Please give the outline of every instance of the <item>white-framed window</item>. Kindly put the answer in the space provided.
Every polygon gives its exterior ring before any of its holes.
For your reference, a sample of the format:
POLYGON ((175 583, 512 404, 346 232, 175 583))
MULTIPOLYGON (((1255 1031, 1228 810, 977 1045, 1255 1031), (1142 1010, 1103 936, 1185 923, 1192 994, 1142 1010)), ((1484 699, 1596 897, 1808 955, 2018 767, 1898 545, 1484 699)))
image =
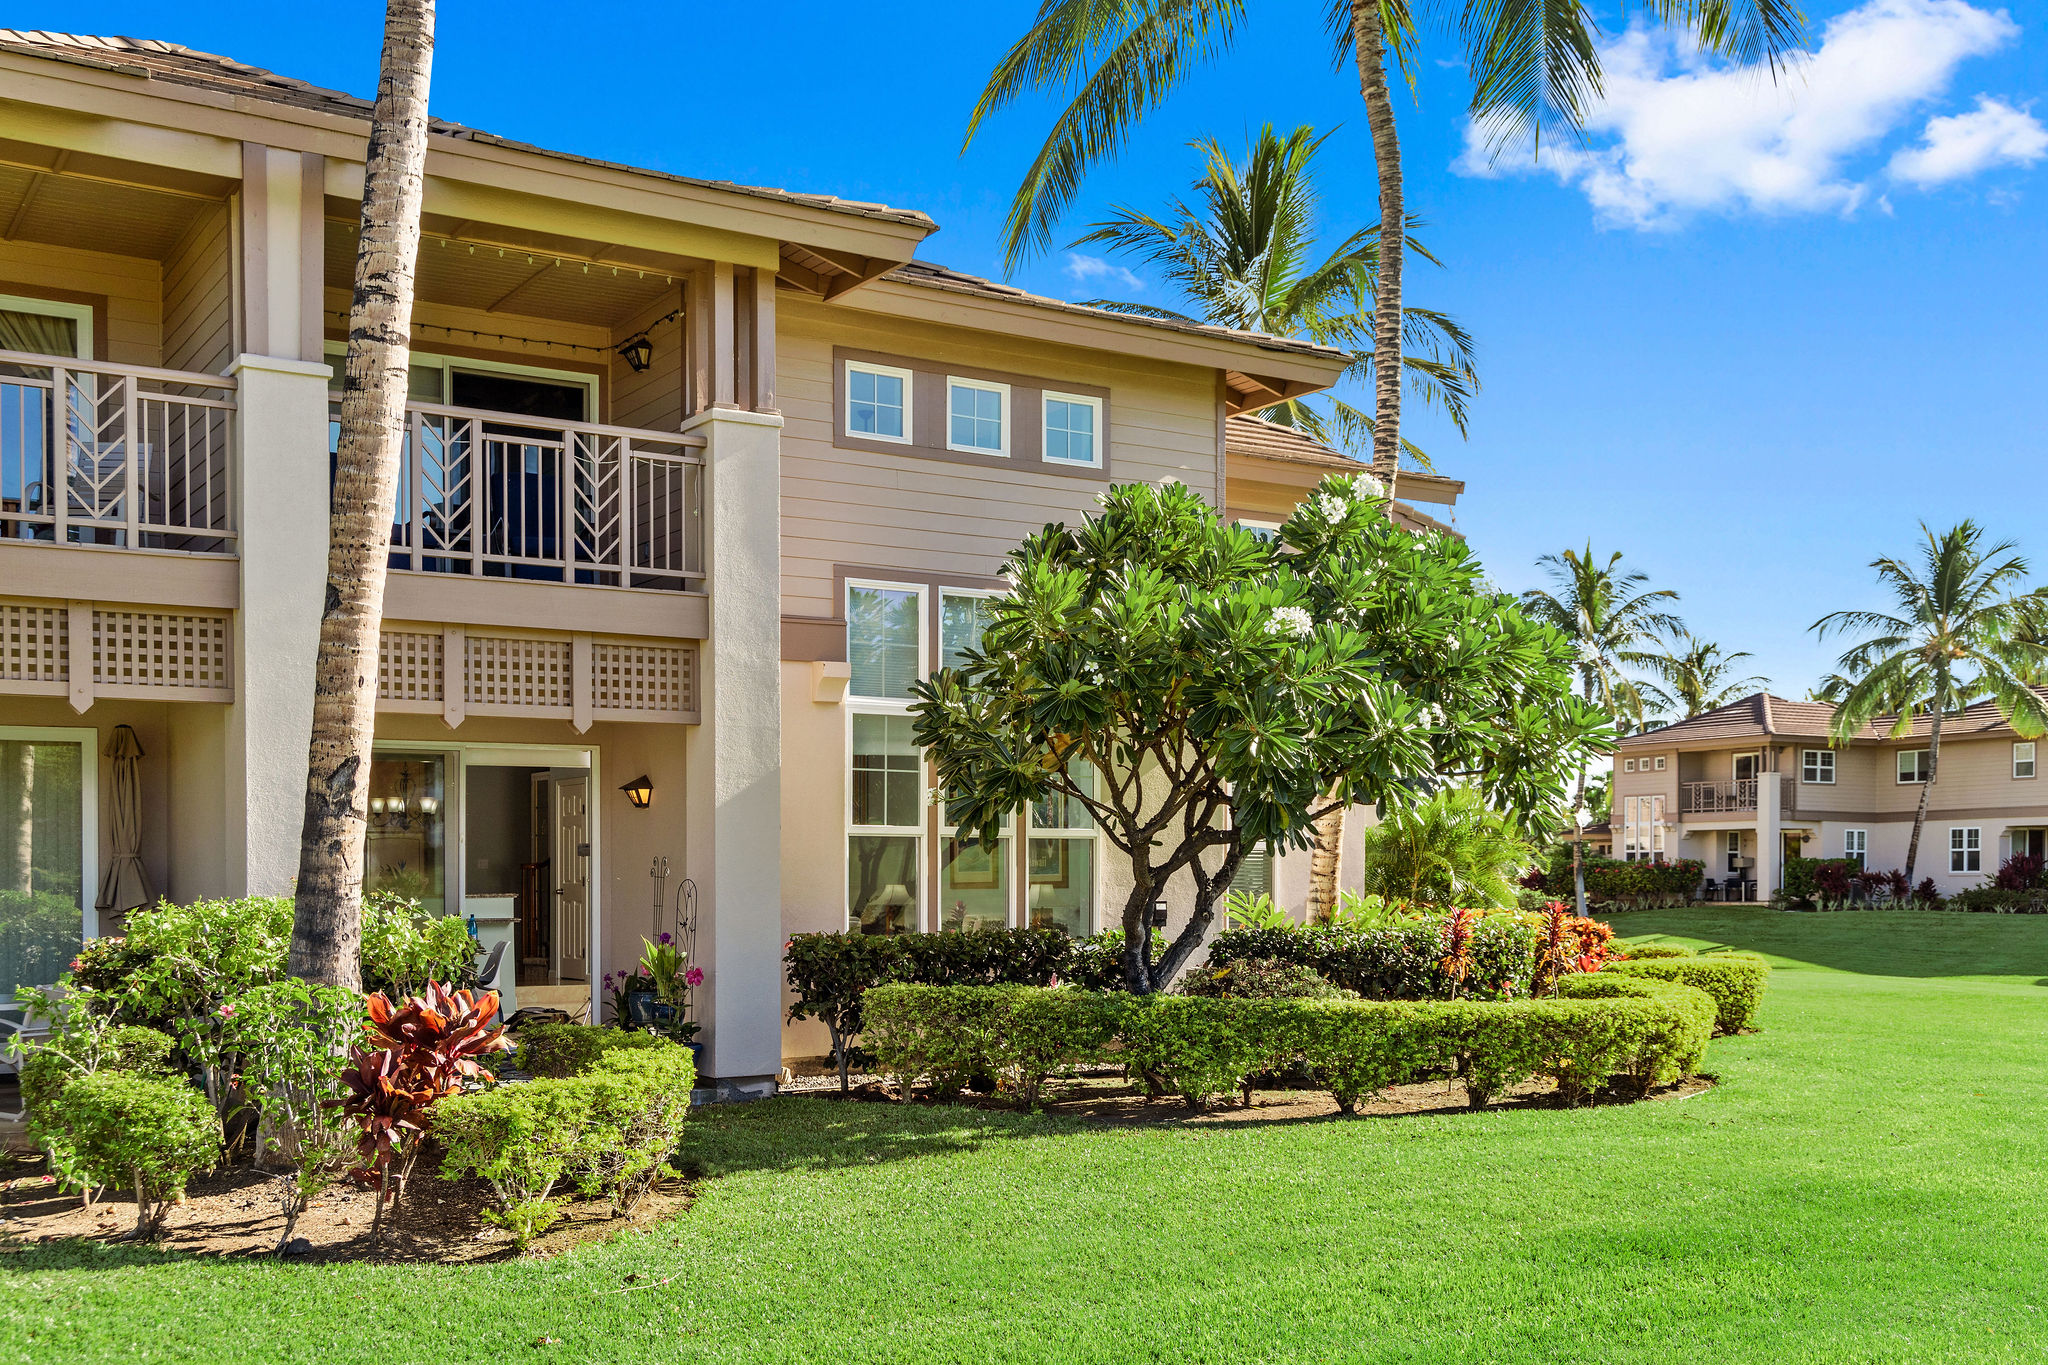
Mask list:
POLYGON ((1801 781, 1807 784, 1834 784, 1836 771, 1835 752, 1831 749, 1803 749, 1802 754, 1801 781))
POLYGON ((2037 774, 2036 754, 2036 743, 2032 741, 2023 741, 2012 744, 2012 774, 2015 779, 2033 779, 2037 774))
MULTIPOLYGON (((1258 539, 1269 543, 1277 540, 1280 523, 1243 518, 1238 518, 1235 525, 1250 532, 1258 539)), ((1246 861, 1249 861, 1250 855, 1246 855, 1246 861)))
POLYGON ((1663 820, 1665 799, 1662 794, 1623 797, 1623 856, 1625 861, 1654 861, 1662 856, 1665 849, 1663 820))
POLYGON ((1636 760, 1632 758, 1624 759, 1624 763, 1623 772, 1633 774, 1636 769, 1636 760))
POLYGON ((71 358, 90 358, 93 354, 93 308, 88 304, 62 302, 31 297, 0 294, 0 349, 71 358))
MULTIPOLYGON (((407 398, 409 402, 453 406, 490 411, 545 412, 556 420, 595 421, 600 413, 600 377, 589 373, 528 364, 447 356, 414 350, 409 357, 407 398)), ((324 357, 332 370, 330 392, 339 393, 343 384, 346 349, 342 343, 330 342, 324 345, 324 357)))
POLYGON ((1047 391, 1043 397, 1043 458, 1049 462, 1100 468, 1102 464, 1103 431, 1103 404, 1101 399, 1047 391))
POLYGON ((940 594, 940 630, 938 667, 959 668, 964 666, 967 650, 979 648, 982 635, 990 619, 992 603, 1002 594, 993 590, 943 588, 940 594))
POLYGON ((1981 855, 1981 829, 1977 827, 1952 827, 1950 831, 1950 873, 1978 872, 1982 870, 1981 855))
POLYGON ((848 581, 846 605, 850 675, 848 694, 847 909, 849 929, 864 933, 905 933, 922 928, 926 768, 913 736, 910 687, 925 674, 926 589, 922 585, 848 581))
POLYGON ((1843 834, 1843 857, 1862 861, 1867 857, 1867 831, 1862 829, 1846 829, 1843 834))
POLYGON ((1009 421, 1010 388, 1006 385, 949 376, 947 383, 947 449, 954 451, 1000 456, 1009 455, 1009 421))
POLYGON ((88 728, 0 727, 0 920, 9 931, 0 935, 0 1017, 10 1016, 17 987, 53 985, 86 940, 97 935, 97 819, 98 731, 88 728))
MULTIPOLYGON (((1029 834, 1026 850, 1024 922, 1029 928, 1059 928, 1078 938, 1094 932, 1096 921, 1097 832, 1092 815, 1083 801, 1062 794, 1033 803, 1029 813, 1029 834)), ((1080 759, 1072 761, 1067 769, 1076 786, 1094 798, 1098 792, 1096 771, 1080 759)), ((1244 855, 1237 878, 1243 880, 1257 857, 1270 887, 1270 865, 1262 850, 1244 855)))
POLYGON ((1730 875, 1742 871, 1742 836, 1740 831, 1731 830, 1726 832, 1724 838, 1725 860, 1725 869, 1730 875))
POLYGON ((1657 755, 1654 760, 1654 767, 1656 771, 1662 771, 1666 770, 1667 758, 1663 755, 1657 755))
POLYGON ((844 385, 846 410, 842 417, 846 435, 907 444, 912 440, 912 374, 908 370, 866 362, 847 360, 845 364, 844 385))
POLYGON ((1928 780, 1929 762, 1929 751, 1925 749, 1899 751, 1897 755, 1897 784, 1923 784, 1928 780))

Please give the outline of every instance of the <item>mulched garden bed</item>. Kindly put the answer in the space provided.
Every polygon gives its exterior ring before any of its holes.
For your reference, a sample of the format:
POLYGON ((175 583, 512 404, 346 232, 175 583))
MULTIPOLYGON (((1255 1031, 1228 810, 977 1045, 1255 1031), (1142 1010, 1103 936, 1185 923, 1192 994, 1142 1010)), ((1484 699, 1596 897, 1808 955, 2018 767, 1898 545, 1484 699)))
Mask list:
MULTIPOLYGON (((289 1261, 465 1264, 517 1257, 510 1235, 481 1219, 492 1200, 483 1181, 448 1182, 417 1172, 407 1191, 388 1215, 380 1246, 372 1248, 367 1240, 375 1205, 371 1190, 339 1184, 314 1200, 293 1231, 307 1245, 285 1259, 289 1261)), ((162 1237, 151 1246, 163 1252, 229 1257, 263 1256, 273 1253, 284 1223, 277 1199, 281 1176, 240 1165, 194 1179, 186 1200, 171 1211, 162 1237)), ((14 1158, 0 1169, 0 1256, 35 1243, 74 1238, 113 1242, 134 1228, 135 1207, 129 1191, 105 1191, 88 1214, 76 1193, 60 1194, 44 1172, 42 1158, 14 1158)), ((687 1206, 693 1193, 686 1181, 670 1179, 659 1183, 630 1218, 612 1218, 607 1199, 571 1200, 560 1223, 532 1243, 524 1255, 543 1258, 672 1216, 687 1206)))

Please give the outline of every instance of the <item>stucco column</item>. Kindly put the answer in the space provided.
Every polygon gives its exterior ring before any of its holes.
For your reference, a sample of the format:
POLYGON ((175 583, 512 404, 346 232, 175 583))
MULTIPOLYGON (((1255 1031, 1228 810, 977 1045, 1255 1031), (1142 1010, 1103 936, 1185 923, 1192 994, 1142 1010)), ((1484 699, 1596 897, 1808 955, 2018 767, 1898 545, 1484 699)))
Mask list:
POLYGON ((1756 871, 1757 893, 1759 900, 1767 900, 1779 889, 1782 855, 1781 820, 1781 774, 1774 772, 1762 772, 1757 777, 1757 805, 1756 832, 1757 840, 1756 871))
POLYGON ((235 701, 227 711, 225 876, 231 894, 275 895, 288 893, 297 869, 328 535, 327 388, 331 371, 325 364, 242 354, 230 369, 238 381, 236 511, 240 557, 240 599, 234 625, 233 658, 235 701))
POLYGON ((686 873, 697 884, 700 912, 697 956, 707 975, 698 1016, 706 1025, 706 1073, 732 1086, 771 1081, 781 1065, 781 712, 779 536, 779 415, 714 407, 684 422, 682 430, 706 437, 705 558, 709 581, 709 627, 700 660, 700 722, 687 737, 686 873))

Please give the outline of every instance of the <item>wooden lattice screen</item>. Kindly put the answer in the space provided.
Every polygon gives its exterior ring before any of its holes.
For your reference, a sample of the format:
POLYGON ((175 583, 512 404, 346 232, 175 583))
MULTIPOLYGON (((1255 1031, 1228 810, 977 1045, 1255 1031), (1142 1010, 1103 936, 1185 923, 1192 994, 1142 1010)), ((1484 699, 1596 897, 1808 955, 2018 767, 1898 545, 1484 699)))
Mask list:
POLYGON ((66 696, 81 713, 100 697, 232 702, 231 616, 217 611, 103 605, 87 602, 0 601, 0 694, 66 696))
POLYGON ((597 638, 585 635, 482 633, 461 628, 387 624, 380 638, 379 710, 442 715, 452 726, 473 715, 569 719, 581 730, 598 720, 696 723, 698 710, 697 651, 695 644, 597 638))

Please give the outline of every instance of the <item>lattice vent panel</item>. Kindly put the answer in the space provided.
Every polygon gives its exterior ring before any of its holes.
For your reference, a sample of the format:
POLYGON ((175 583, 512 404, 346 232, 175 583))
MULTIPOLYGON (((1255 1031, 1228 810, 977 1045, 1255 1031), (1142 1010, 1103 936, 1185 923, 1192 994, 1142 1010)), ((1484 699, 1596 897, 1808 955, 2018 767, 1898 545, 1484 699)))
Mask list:
POLYGON ((379 702, 441 704, 444 697, 444 662, 443 637, 439 632, 383 631, 379 641, 379 669, 377 697, 379 702))
POLYGON ((224 692, 233 687, 229 666, 230 621, 226 615, 212 615, 95 609, 92 626, 94 688, 135 687, 224 692))
POLYGON ((592 647, 592 708, 597 712, 628 712, 678 715, 697 711, 697 656, 695 648, 596 641, 592 647))
POLYGON ((472 636, 466 640, 465 701, 467 706, 512 708, 520 711, 555 712, 571 707, 571 646, 567 640, 472 636))
POLYGON ((0 681, 64 685, 69 675, 68 610, 63 607, 24 603, 0 602, 0 681))

